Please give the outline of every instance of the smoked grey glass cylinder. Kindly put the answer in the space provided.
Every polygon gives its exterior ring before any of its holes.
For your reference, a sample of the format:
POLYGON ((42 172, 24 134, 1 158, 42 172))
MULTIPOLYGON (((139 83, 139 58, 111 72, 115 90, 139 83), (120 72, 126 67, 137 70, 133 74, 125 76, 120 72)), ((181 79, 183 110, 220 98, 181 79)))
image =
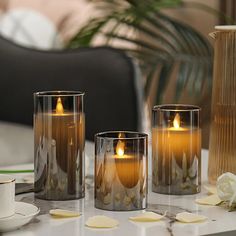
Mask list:
POLYGON ((152 190, 157 193, 182 195, 185 194, 194 194, 200 192, 201 180, 201 140, 200 117, 200 108, 196 106, 190 105, 171 104, 169 105, 154 106, 153 111, 152 138, 152 190))
POLYGON ((35 180, 34 184, 35 190, 35 197, 48 200, 67 200, 78 199, 84 197, 84 157, 85 135, 85 120, 83 106, 83 101, 84 93, 75 91, 50 91, 48 92, 38 92, 34 94, 34 166, 35 180))
POLYGON ((147 161, 148 153, 148 138, 146 134, 136 133, 137 132, 117 131, 109 132, 100 133, 95 135, 95 207, 101 209, 106 210, 121 211, 140 210, 146 208, 147 204, 147 181, 148 175, 147 171, 148 165, 147 161))

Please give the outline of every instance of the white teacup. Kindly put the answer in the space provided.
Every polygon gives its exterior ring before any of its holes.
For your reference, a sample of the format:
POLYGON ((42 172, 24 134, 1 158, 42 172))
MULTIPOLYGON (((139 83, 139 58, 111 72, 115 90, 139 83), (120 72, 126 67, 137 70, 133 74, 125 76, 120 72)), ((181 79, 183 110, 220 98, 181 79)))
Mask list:
POLYGON ((15 214, 15 179, 12 177, 8 175, 2 174, 0 174, 0 218, 10 217, 11 216, 15 214))

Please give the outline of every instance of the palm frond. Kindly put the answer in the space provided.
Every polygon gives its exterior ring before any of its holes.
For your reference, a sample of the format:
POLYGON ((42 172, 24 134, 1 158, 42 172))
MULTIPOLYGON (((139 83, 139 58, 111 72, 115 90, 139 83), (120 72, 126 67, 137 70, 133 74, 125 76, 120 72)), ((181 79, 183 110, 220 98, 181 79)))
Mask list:
MULTIPOLYGON (((152 103, 162 103, 164 94, 171 80, 175 77, 175 90, 173 93, 173 101, 178 102, 181 98, 182 91, 186 91, 192 97, 200 97, 203 89, 211 86, 212 57, 213 51, 211 46, 208 41, 199 33, 191 27, 176 20, 159 11, 165 8, 185 6, 181 0, 148 0, 144 1, 134 0, 119 1, 111 0, 100 0, 98 5, 106 12, 104 16, 93 19, 84 27, 80 31, 70 42, 69 47, 87 46, 91 45, 95 37, 99 34, 106 38, 106 45, 116 41, 121 41, 128 44, 120 48, 139 60, 145 79, 145 87, 146 97, 148 97, 153 86, 153 81, 158 81, 156 89, 156 95, 152 103), (132 30, 135 34, 130 36, 120 30, 123 27, 132 30)), ((203 8, 202 4, 197 7, 203 8)))

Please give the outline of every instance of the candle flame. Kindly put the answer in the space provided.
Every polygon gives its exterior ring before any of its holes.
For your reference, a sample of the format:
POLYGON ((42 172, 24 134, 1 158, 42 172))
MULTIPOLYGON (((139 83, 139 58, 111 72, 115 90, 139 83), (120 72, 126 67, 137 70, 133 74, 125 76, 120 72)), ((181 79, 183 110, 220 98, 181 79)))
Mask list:
POLYGON ((180 115, 177 113, 175 116, 173 123, 174 128, 178 129, 179 127, 180 129, 180 115))
POLYGON ((116 147, 116 152, 119 157, 123 157, 124 154, 125 144, 123 141, 119 140, 116 147))
POLYGON ((64 109, 62 103, 60 96, 57 100, 56 110, 56 114, 63 114, 64 113, 64 109))

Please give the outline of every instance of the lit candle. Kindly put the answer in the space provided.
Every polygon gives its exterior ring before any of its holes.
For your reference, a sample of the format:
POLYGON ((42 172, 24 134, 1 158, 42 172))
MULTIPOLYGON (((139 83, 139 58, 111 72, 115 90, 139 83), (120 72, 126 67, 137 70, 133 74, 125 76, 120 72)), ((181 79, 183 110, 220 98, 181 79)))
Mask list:
POLYGON ((171 124, 166 127, 154 126, 152 130, 153 174, 153 191, 161 193, 178 194, 186 194, 195 193, 200 191, 200 169, 201 161, 200 163, 201 151, 201 131, 199 127, 189 126, 186 122, 181 123, 181 113, 186 119, 186 112, 184 115, 180 112, 176 111, 173 121, 169 120, 165 122, 171 124))
POLYGON ((81 136, 80 134, 83 129, 82 127, 83 123, 81 119, 84 119, 80 115, 72 112, 66 111, 64 108, 60 97, 58 97, 56 106, 55 110, 51 113, 46 113, 43 115, 46 122, 45 127, 49 132, 52 139, 56 149, 56 157, 59 168, 65 172, 70 172, 68 169, 69 162, 75 163, 77 154, 78 147, 80 138, 76 137, 77 135, 81 136))
POLYGON ((34 122, 35 136, 35 181, 36 197, 47 199, 58 200, 75 199, 83 196, 83 168, 84 140, 84 117, 83 112, 81 112, 70 110, 63 104, 63 100, 68 106, 69 100, 69 95, 63 96, 54 95, 55 97, 49 95, 50 102, 47 101, 47 104, 51 104, 52 110, 48 108, 42 112, 38 112, 35 116, 34 122))
POLYGON ((147 176, 147 136, 143 134, 139 134, 134 132, 126 132, 122 133, 114 132, 107 132, 107 133, 96 134, 96 148, 95 171, 95 206, 102 209, 113 210, 125 210, 142 209, 146 207, 146 194, 147 188, 146 184, 147 176), (110 135, 115 138, 109 138, 110 135), (131 137, 126 137, 127 135, 131 137))
POLYGON ((119 180, 125 187, 130 188, 134 187, 137 183, 139 179, 139 174, 142 163, 142 161, 140 162, 138 157, 137 156, 125 154, 125 142, 120 140, 119 140, 116 147, 116 155, 112 156, 112 159, 113 157, 115 161, 115 165, 117 172, 118 178, 119 180))

